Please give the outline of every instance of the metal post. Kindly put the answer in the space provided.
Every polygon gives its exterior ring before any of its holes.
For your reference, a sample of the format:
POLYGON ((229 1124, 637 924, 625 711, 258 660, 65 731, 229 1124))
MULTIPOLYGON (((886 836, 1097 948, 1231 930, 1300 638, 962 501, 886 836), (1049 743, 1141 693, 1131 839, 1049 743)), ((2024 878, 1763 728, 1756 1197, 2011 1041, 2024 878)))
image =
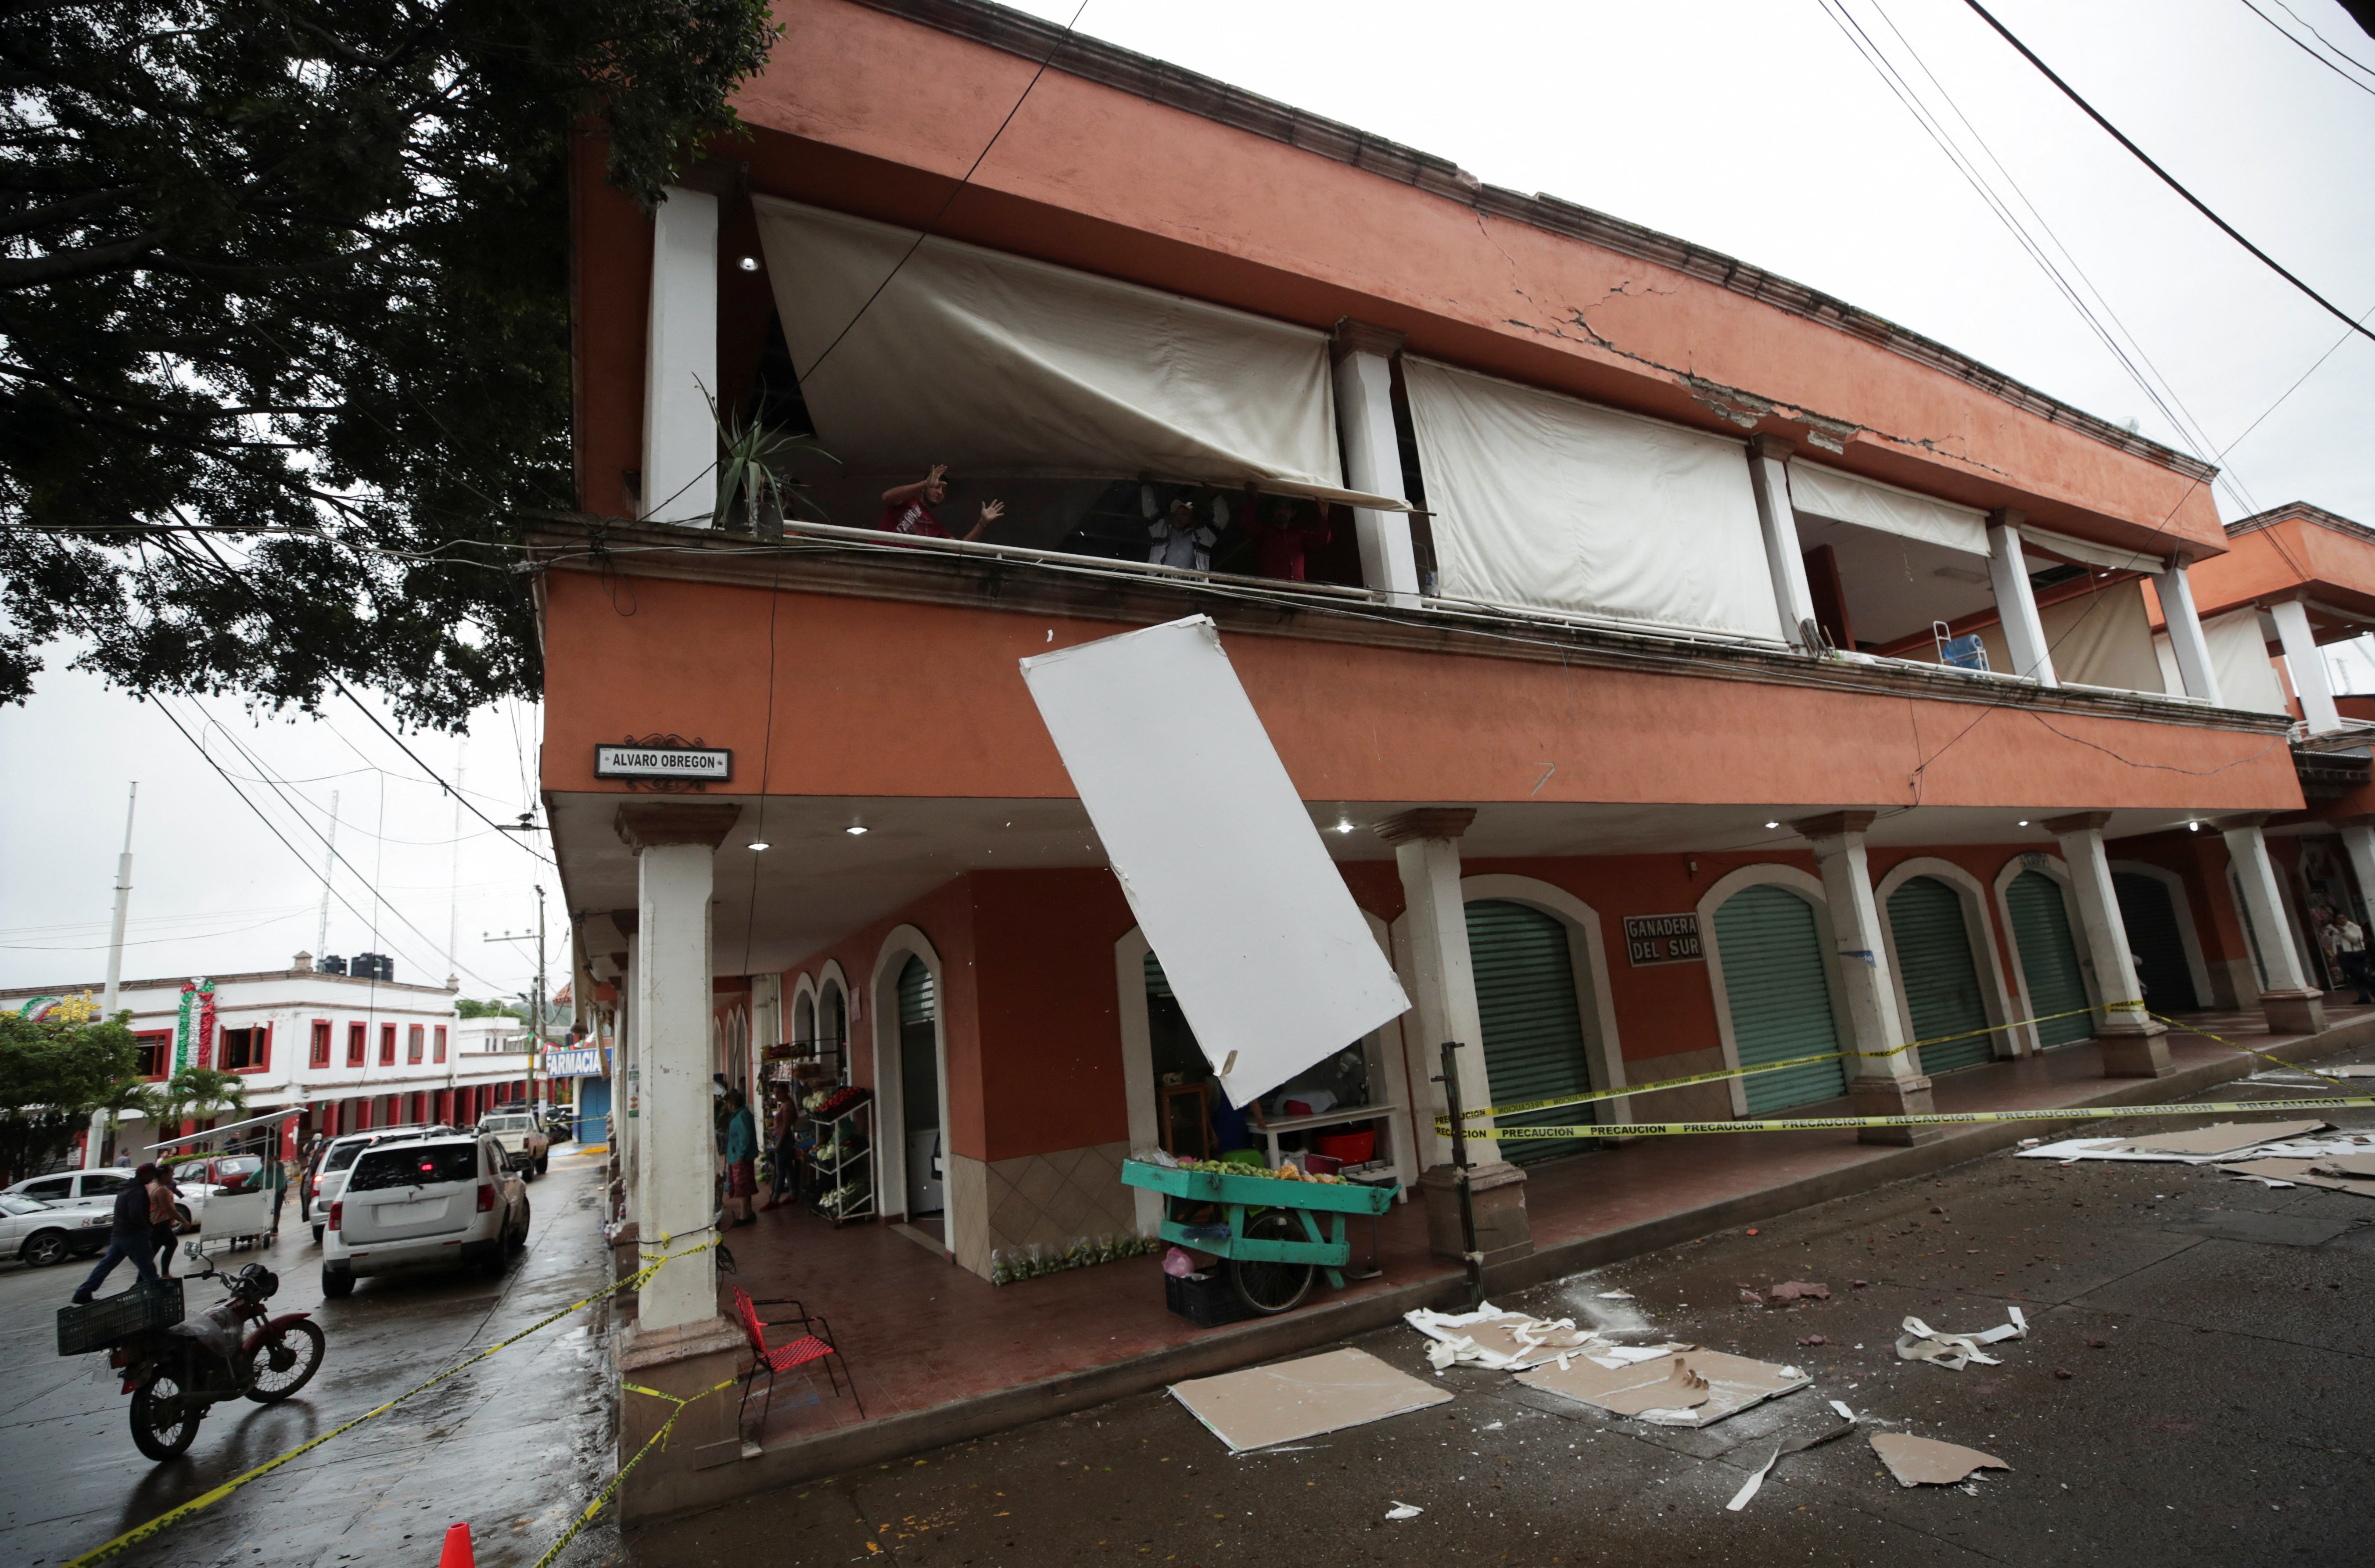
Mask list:
POLYGON ((528 1100, 532 1115, 537 1102, 537 1067, 544 1042, 543 1031, 549 993, 547 987, 545 890, 539 884, 536 889, 538 903, 537 995, 533 1010, 528 1072, 528 1100))
MULTIPOLYGON (((132 840, 137 785, 133 780, 128 796, 124 849, 120 853, 107 974, 100 1011, 101 1021, 111 1021, 118 1010, 123 952, 126 930, 132 865, 132 840)), ((94 1111, 85 1138, 83 1169, 100 1168, 109 1113, 94 1111)))
POLYGON ((1434 1080, 1444 1084, 1449 1121, 1462 1238, 1462 1256, 1470 1281, 1469 1310, 1475 1310, 1483 1300, 1483 1255, 1478 1249, 1470 1175, 1471 1164, 1466 1149, 1466 1131, 1456 1062, 1453 1053, 1463 1048, 1461 1042, 1445 1041, 1440 1047, 1442 1074, 1434 1080))

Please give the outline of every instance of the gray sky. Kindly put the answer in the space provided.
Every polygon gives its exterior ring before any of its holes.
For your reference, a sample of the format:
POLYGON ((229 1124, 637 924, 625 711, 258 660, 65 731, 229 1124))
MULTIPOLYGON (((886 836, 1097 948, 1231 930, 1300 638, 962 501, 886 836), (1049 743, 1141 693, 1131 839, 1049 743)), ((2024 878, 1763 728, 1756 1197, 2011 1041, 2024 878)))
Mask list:
MULTIPOLYGON (((2216 493, 2227 519, 2298 498, 2375 525, 2375 465, 2364 428, 2375 403, 2375 342, 2350 340, 2271 415, 2268 411, 2345 331, 2161 186, 1955 0, 1834 0, 1911 83, 2124 345, 2155 366, 2187 430, 2156 407, 1848 40, 1820 0, 1613 5, 1314 3, 1310 0, 1090 0, 1081 30, 1456 160, 1491 183, 1560 195, 1725 251, 1893 318, 2068 402, 2221 463, 2241 493, 2216 493)), ((0 715, 0 984, 100 977, 127 780, 143 781, 129 976, 272 967, 315 940, 322 848, 260 784, 247 784, 305 854, 292 858, 154 710, 53 667, 30 706, 0 715)), ((2375 100, 2281 38, 2238 0, 2001 0, 1991 8, 2121 128, 2227 218, 2346 311, 2375 309, 2375 186, 2363 171, 2375 139, 2375 100)), ((341 791, 340 850, 384 892, 379 943, 404 979, 443 979, 448 913, 458 896, 466 990, 519 989, 531 971, 526 949, 477 937, 533 925, 536 861, 467 817, 455 875, 452 802, 343 702, 320 720, 252 722, 233 699, 176 708, 212 715, 292 786, 318 827, 341 791)), ((472 797, 499 820, 532 805, 538 715, 527 708, 480 714, 461 754, 472 797)), ((329 949, 347 955, 369 947, 372 902, 364 878, 341 869, 337 886, 363 915, 333 905, 329 949)), ((2299 18, 2371 65, 2375 44, 2330 0, 2289 0, 2299 18)), ((450 779, 456 742, 426 737, 414 749, 450 779)), ((216 732, 207 740, 231 772, 253 772, 216 732)), ((1026 0, 1023 8, 1062 22, 1073 5, 1026 0)), ((2348 685, 2375 687, 2375 663, 2360 654, 2348 685)))

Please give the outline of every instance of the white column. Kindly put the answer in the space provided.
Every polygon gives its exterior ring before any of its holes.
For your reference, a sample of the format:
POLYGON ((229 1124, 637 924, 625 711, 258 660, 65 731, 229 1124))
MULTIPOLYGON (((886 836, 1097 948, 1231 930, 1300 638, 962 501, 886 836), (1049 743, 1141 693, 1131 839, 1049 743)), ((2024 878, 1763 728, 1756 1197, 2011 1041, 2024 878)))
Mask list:
POLYGON ((2223 699, 2191 587, 2184 557, 2174 557, 2168 569, 2153 576, 2174 656, 2186 694, 2223 706, 2223 699))
MULTIPOLYGON (((1492 1105, 1461 891, 1458 837, 1475 815, 1471 809, 1438 809, 1409 812, 1377 826, 1381 837, 1391 831, 1405 896, 1416 994, 1413 999, 1421 1079, 1432 1079, 1440 1069, 1442 1042, 1458 1040, 1464 1047, 1456 1053, 1461 1104, 1469 1110, 1492 1105)), ((1489 1163, 1504 1158, 1488 1121, 1468 1122, 1468 1148, 1471 1162, 1489 1163)), ((1433 1165, 1452 1161, 1451 1139, 1437 1134, 1432 1141, 1433 1165)))
POLYGON ((2321 989, 2311 986, 2294 943, 2276 874, 2267 852, 2260 815, 2223 819, 2218 823, 2232 861, 2267 983, 2259 999, 2272 1032, 2315 1033, 2324 1028, 2321 989))
POLYGON ((2341 728, 2341 721, 2322 660, 2302 602, 2289 598, 2268 607, 2277 627, 2291 681, 2311 734, 2325 734, 2341 728))
POLYGON ((2047 688, 2058 685, 2048 643, 2038 611, 2022 548, 2020 529, 2026 514, 2015 509, 1997 509, 1989 515, 1990 572, 2002 627, 2015 675, 2032 678, 2047 688))
POLYGON ((1752 487, 1784 640, 1806 652, 1820 651, 1820 632, 1808 631, 1814 621, 1814 611, 1790 494, 1787 465, 1794 444, 1778 436, 1759 435, 1748 442, 1747 454, 1752 487))
POLYGON ((640 1222, 646 1198, 641 1185, 641 1026, 643 1008, 638 990, 642 971, 638 929, 628 929, 625 934, 627 959, 619 984, 620 997, 612 1102, 612 1120, 619 1140, 620 1175, 624 1185, 626 1216, 640 1222))
POLYGON ((709 525, 715 510, 715 424, 708 400, 718 393, 716 274, 718 199, 703 193, 669 185, 654 218, 654 253, 648 319, 643 462, 639 513, 644 519, 709 525))
MULTIPOLYGON (((1391 402, 1391 356, 1400 350, 1402 335, 1345 319, 1337 324, 1333 344, 1335 396, 1346 487, 1366 494, 1406 500, 1391 402)), ((1420 585, 1408 513, 1357 508, 1353 513, 1365 586, 1388 593, 1395 604, 1414 606, 1419 600, 1420 585)))
MULTIPOLYGON (((1866 1115, 1928 1114, 1932 1109, 1930 1079, 1922 1075, 1914 1052, 1899 1049, 1907 1043, 1896 1008, 1888 951, 1870 877, 1864 837, 1874 813, 1847 810, 1790 824, 1810 842, 1818 861, 1834 941, 1833 977, 1847 1013, 1851 1038, 1844 1045, 1862 1054, 1849 1063, 1849 1089, 1855 1114, 1866 1115)), ((1860 1142, 1901 1145, 1932 1142, 1944 1135, 1937 1127, 1878 1126, 1861 1130, 1860 1142)))
MULTIPOLYGON (((2343 824, 2340 828, 2340 836, 2357 885, 2362 908, 2369 918, 2375 918, 2375 825, 2362 821, 2343 824)), ((2362 919, 2362 927, 2368 923, 2362 919)))
POLYGON ((2148 1018, 2127 938, 2101 831, 2110 813, 2091 811, 2045 820, 2043 826, 2057 838, 2068 870, 2088 961, 2095 974, 2097 1008, 2095 1028, 2108 1077, 2160 1077, 2174 1069, 2164 1044, 2153 1038, 2166 1033, 2167 1026, 2148 1018))
MULTIPOLYGON (((616 819, 620 837, 636 852, 638 867, 637 950, 633 981, 641 1074, 639 1158, 643 1203, 636 1216, 640 1251, 644 1263, 709 1242, 718 1214, 712 1090, 713 971, 710 918, 715 846, 738 814, 738 807, 705 804, 622 806, 616 819)), ((709 1321, 716 1316, 715 1249, 692 1253, 667 1265, 639 1291, 638 1335, 709 1321)))

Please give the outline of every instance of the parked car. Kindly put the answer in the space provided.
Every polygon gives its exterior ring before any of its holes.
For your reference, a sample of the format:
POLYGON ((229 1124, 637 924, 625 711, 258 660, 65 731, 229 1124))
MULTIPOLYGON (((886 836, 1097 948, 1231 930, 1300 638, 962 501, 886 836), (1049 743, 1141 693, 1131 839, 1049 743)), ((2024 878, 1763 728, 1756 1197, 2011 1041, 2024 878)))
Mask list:
POLYGON ((253 1190, 262 1174, 263 1157, 252 1153, 197 1156, 173 1162, 171 1173, 179 1190, 176 1205, 177 1221, 182 1230, 190 1230, 201 1223, 206 1199, 216 1193, 242 1193, 253 1190))
POLYGON ((13 1256, 32 1267, 50 1267, 71 1256, 93 1255, 105 1247, 112 1221, 111 1208, 60 1208, 30 1197, 12 1193, 0 1196, 0 1256, 13 1256))
POLYGON ((62 1209, 111 1211, 118 1192, 133 1179, 133 1171, 118 1168, 104 1168, 88 1171, 54 1173, 20 1181, 5 1189, 6 1195, 28 1197, 62 1209))
POLYGON ((479 1119, 479 1132, 493 1137, 509 1161, 529 1181, 545 1173, 549 1165, 549 1139, 538 1115, 526 1108, 516 1111, 499 1111, 479 1119))
POLYGON ((361 1150, 345 1173, 341 1189, 326 1209, 321 1285, 325 1298, 348 1297, 359 1278, 415 1269, 474 1266, 500 1274, 509 1255, 526 1246, 531 1213, 524 1182, 492 1135, 455 1134, 384 1142, 361 1150))
POLYGON ((324 1241, 329 1208, 337 1199, 357 1159, 364 1150, 384 1143, 455 1135, 460 1129, 440 1125, 431 1126, 404 1126, 368 1130, 334 1138, 320 1149, 307 1177, 311 1197, 304 1211, 311 1223, 315 1242, 324 1241))

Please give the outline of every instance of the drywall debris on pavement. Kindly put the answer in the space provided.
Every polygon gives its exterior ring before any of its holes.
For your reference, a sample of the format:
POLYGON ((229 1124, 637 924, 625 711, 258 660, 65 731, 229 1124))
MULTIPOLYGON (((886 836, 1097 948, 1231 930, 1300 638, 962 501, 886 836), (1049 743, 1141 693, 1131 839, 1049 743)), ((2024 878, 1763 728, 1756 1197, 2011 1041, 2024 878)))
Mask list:
POLYGON ((2067 1139, 2016 1150, 2015 1159, 2052 1159, 2064 1163, 2080 1161, 2172 1162, 2200 1164, 2289 1141, 2330 1126, 2326 1122, 2313 1120, 2244 1124, 2223 1123, 2182 1132, 2154 1133, 2133 1138, 2086 1138, 2067 1139))
POLYGON ((1802 1281, 1788 1281, 1773 1285, 1766 1294, 1766 1302, 1768 1306, 1787 1307, 1802 1301, 1830 1299, 1830 1291, 1826 1284, 1802 1281))
POLYGON ((1874 1432, 1869 1438, 1873 1450, 1902 1486, 1909 1488, 1924 1485, 1956 1485, 1970 1478, 1982 1468, 2011 1469, 2010 1466, 1997 1457, 1967 1447, 1908 1434, 1874 1432))
POLYGON ((1739 1512, 1755 1497, 1780 1457, 1829 1443, 1855 1430, 1855 1420, 1838 1401, 1830 1402, 1847 1420, 1816 1432, 1786 1439, 1778 1443, 1763 1465, 1747 1480, 1726 1505, 1728 1511, 1739 1512))
POLYGON ((1389 1521, 1403 1521, 1420 1516, 1424 1513, 1424 1508, 1396 1501, 1384 1517, 1389 1521))
POLYGON ((1236 1454, 1363 1424, 1449 1401, 1454 1395, 1400 1372, 1364 1351, 1348 1348, 1297 1361, 1247 1369, 1174 1385, 1168 1392, 1236 1454))
POLYGON ((1487 1303, 1466 1314, 1443 1314, 1422 1308, 1405 1314, 1405 1321, 1431 1340, 1427 1352, 1430 1365, 1439 1372, 1458 1363, 1472 1363, 1495 1369, 1515 1371, 1557 1360, 1561 1356, 1612 1349, 1613 1344, 1592 1330, 1578 1328, 1572 1319, 1542 1319, 1523 1313, 1505 1312, 1487 1303))
POLYGON ((1684 1349, 1681 1354, 1612 1367, 1591 1355, 1570 1358, 1564 1366, 1542 1367, 1517 1374, 1519 1382, 1551 1394, 1659 1425, 1703 1427, 1761 1402, 1811 1385, 1812 1379, 1800 1369, 1700 1349, 1684 1349), (1659 1397, 1672 1399, 1688 1397, 1691 1404, 1657 1403, 1659 1397))
POLYGON ((1604 1291, 1597 1293, 1598 1299, 1615 1301, 1630 1301, 1636 1299, 1632 1292, 1622 1291, 1604 1291))
POLYGON ((2375 1179, 2323 1173, 2324 1161, 2298 1158, 2261 1158, 2233 1162, 2221 1162, 2217 1167, 2223 1173, 2257 1181, 2268 1187, 2307 1185, 2375 1197, 2375 1179))
POLYGON ((1727 1511, 1739 1512, 1756 1495, 1766 1479, 1780 1456, 1781 1449, 1778 1444, 1760 1468, 1753 1472, 1726 1504, 1727 1511))
POLYGON ((1999 1359, 1985 1354, 1979 1347, 2027 1335, 2027 1326, 2025 1316, 2017 1306, 2009 1308, 2010 1323, 1975 1334, 1953 1334, 1933 1329, 1917 1316, 1903 1319, 1901 1334, 1895 1346, 1897 1356, 1903 1360, 1926 1362, 1957 1372, 1973 1362, 1985 1365, 2002 1364, 1999 1359))

